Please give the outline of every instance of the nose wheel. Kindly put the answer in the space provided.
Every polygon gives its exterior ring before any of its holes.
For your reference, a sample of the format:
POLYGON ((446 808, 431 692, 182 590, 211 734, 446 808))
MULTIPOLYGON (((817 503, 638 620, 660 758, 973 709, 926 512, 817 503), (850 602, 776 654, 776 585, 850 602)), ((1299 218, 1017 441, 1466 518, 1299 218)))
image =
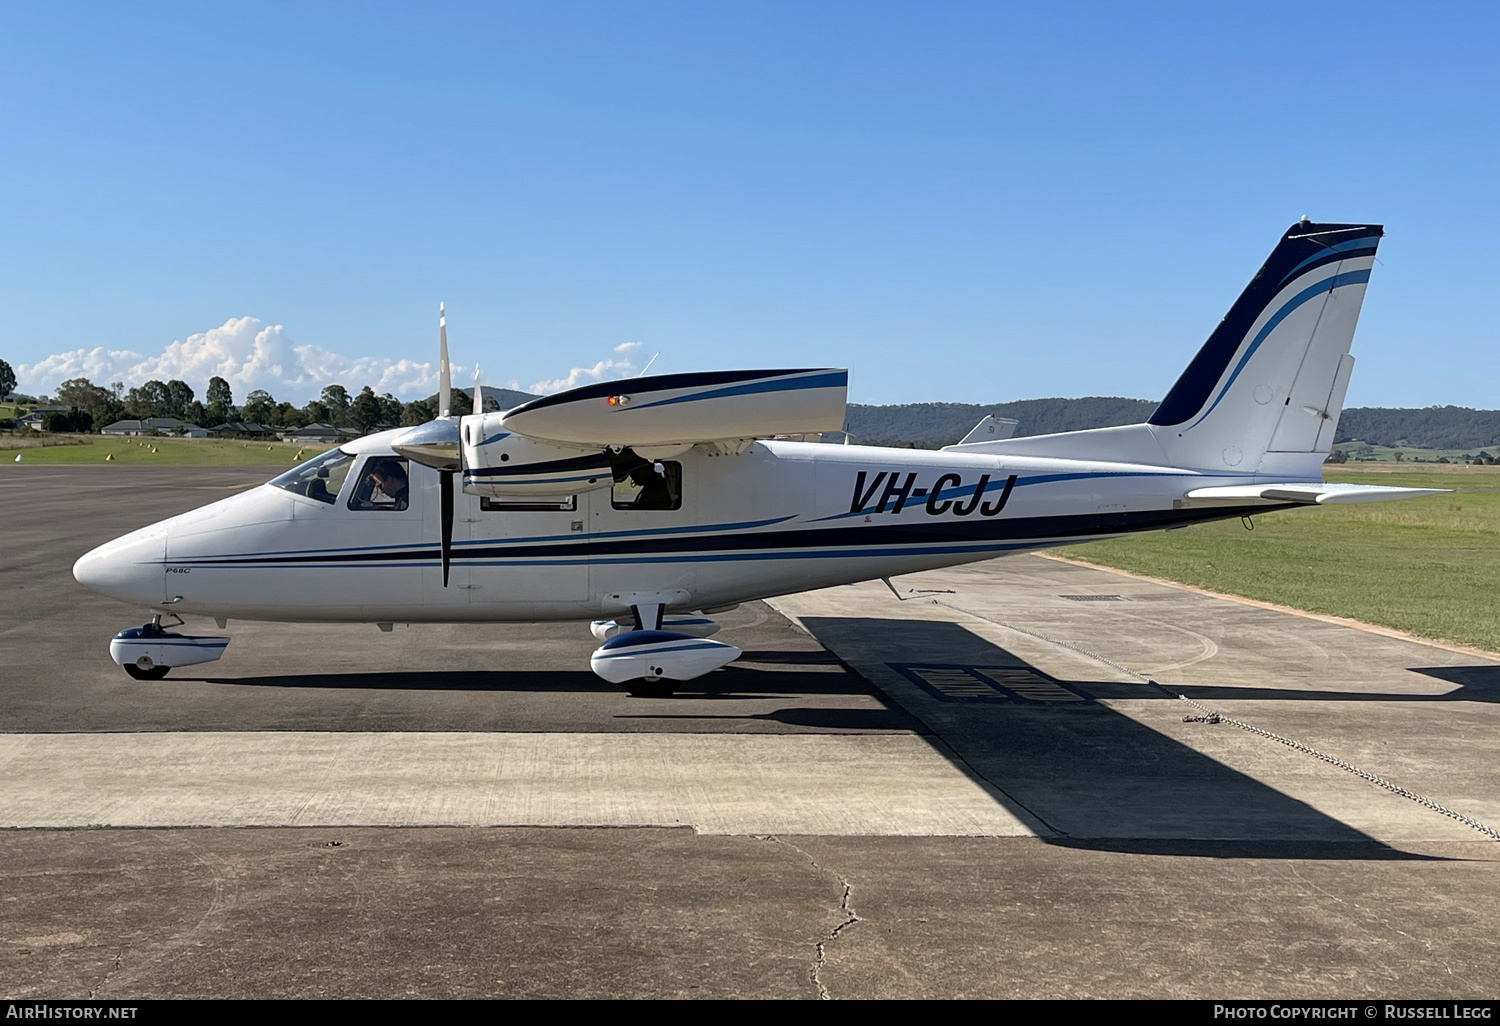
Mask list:
MULTIPOLYGON (((140 681, 157 681, 166 677, 174 665, 186 665, 218 658, 229 639, 222 638, 186 636, 170 632, 163 624, 163 614, 156 613, 148 624, 120 632, 111 641, 110 656, 132 679, 140 681)), ((169 613, 179 626, 183 622, 180 616, 169 613)))
MULTIPOLYGON (((122 666, 127 675, 136 680, 161 680, 167 676, 172 667, 163 665, 153 664, 144 667, 134 663, 129 663, 122 666)), ((151 662, 144 656, 142 661, 151 662)))

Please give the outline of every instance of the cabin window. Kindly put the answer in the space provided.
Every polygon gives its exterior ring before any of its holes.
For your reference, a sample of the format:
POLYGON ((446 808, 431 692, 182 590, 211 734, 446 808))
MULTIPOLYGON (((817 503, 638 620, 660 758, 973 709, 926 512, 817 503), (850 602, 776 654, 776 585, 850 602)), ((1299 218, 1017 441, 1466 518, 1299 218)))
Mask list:
POLYGON ((356 457, 335 449, 297 466, 269 482, 273 486, 329 504, 334 503, 356 457))
POLYGON ((577 495, 561 498, 539 496, 532 498, 498 499, 487 496, 481 496, 481 510, 487 512, 542 512, 577 511, 577 495))
POLYGON ((612 505, 617 510, 678 510, 682 504, 682 472, 680 463, 672 461, 647 462, 643 460, 616 480, 612 489, 612 505))
POLYGON ((409 464, 405 458, 390 456, 376 456, 367 460, 348 501, 348 507, 353 510, 371 510, 394 511, 407 510, 409 503, 409 464))

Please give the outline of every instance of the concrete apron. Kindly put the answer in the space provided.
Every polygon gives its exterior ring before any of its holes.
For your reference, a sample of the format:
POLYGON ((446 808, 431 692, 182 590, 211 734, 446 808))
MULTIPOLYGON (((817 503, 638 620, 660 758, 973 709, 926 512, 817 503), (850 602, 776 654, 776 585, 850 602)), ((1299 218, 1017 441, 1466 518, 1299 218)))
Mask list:
POLYGON ((1029 816, 1058 838, 1161 838, 1410 842, 1484 840, 1474 829, 1305 752, 1226 723, 1182 722, 1205 707, 1337 757, 1475 819, 1500 827, 1500 665, 1468 654, 1230 601, 1055 560, 1024 556, 897 579, 900 600, 880 581, 784 597, 771 603, 936 733, 968 767, 992 785, 1018 816, 1029 816), (1064 646, 995 623, 1002 621, 1093 652, 1165 684, 1162 689, 1064 646))
POLYGON ((965 771, 931 739, 908 735, 542 734, 423 732, 417 733, 209 732, 0 736, 0 827, 381 826, 689 826, 705 834, 760 834, 1012 836, 1033 833, 1025 817, 1011 813, 994 790, 965 771))

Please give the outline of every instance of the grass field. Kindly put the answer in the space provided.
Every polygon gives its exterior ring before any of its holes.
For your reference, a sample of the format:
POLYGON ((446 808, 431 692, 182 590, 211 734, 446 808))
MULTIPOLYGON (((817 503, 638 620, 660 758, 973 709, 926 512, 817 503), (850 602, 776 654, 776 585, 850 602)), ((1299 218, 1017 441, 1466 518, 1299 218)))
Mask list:
POLYGON ((215 466, 244 465, 267 465, 292 466, 299 451, 304 459, 322 451, 322 446, 304 447, 281 442, 261 443, 211 439, 108 437, 97 435, 47 435, 40 438, 0 436, 0 463, 14 463, 17 454, 25 464, 103 464, 167 466, 174 465, 215 466))
POLYGON ((1253 532, 1235 520, 1069 548, 1064 554, 1072 558, 1217 591, 1392 627, 1423 636, 1500 652, 1500 467, 1462 467, 1415 471, 1393 465, 1350 467, 1326 467, 1326 480, 1454 489, 1454 493, 1389 503, 1290 510, 1255 516, 1253 532))

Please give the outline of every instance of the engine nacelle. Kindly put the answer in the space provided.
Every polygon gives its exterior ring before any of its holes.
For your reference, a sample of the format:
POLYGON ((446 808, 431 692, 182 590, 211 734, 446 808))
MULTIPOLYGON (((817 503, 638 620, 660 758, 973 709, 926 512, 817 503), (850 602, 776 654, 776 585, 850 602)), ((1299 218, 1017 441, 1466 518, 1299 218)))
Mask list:
POLYGON ((502 413, 463 417, 461 436, 464 452, 464 490, 469 493, 500 498, 508 497, 569 495, 612 486, 613 478, 608 458, 603 451, 550 444, 506 431, 500 427, 502 413))
POLYGON ((637 679, 656 680, 667 678, 675 680, 690 680, 723 666, 741 655, 741 649, 733 645, 666 631, 641 630, 625 632, 609 639, 591 654, 591 668, 602 679, 618 684, 637 679))

